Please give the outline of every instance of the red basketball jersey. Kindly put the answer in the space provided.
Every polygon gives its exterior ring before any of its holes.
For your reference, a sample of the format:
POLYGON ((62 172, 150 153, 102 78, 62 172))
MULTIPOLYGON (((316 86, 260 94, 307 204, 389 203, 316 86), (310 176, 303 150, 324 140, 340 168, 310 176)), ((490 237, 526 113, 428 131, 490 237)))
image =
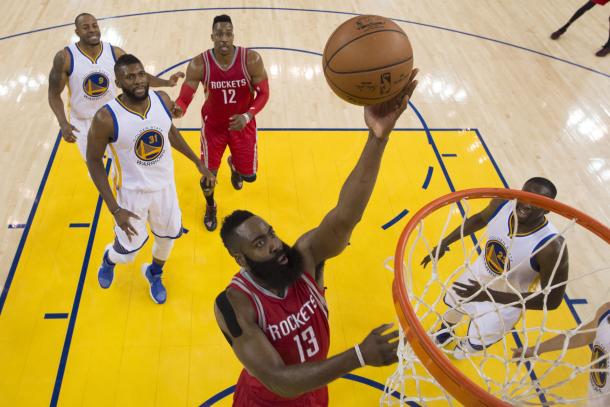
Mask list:
POLYGON ((226 69, 221 68, 215 58, 213 49, 205 51, 202 55, 204 66, 204 78, 202 82, 206 93, 206 99, 202 107, 202 117, 205 122, 228 127, 229 119, 233 115, 246 113, 253 99, 253 90, 251 84, 251 79, 246 68, 247 49, 242 47, 235 47, 234 58, 226 69))
MULTIPOLYGON (((304 273, 292 286, 287 289, 285 297, 281 298, 260 286, 246 273, 242 271, 235 275, 229 286, 244 293, 250 300, 257 315, 257 322, 269 341, 280 355, 286 365, 325 360, 327 356, 330 342, 327 305, 324 297, 324 293, 308 273, 304 273)), ((320 407, 328 405, 328 394, 326 386, 292 399, 287 399, 274 394, 243 368, 238 381, 234 398, 234 406, 313 406, 320 407)))

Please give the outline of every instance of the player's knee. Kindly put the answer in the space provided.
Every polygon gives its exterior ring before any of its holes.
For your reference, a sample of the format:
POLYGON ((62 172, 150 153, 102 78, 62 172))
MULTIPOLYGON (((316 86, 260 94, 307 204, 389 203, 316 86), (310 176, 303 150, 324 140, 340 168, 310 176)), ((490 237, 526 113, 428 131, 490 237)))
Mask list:
POLYGON ((115 242, 112 247, 108 249, 108 257, 110 261, 116 264, 127 264, 133 262, 136 256, 137 251, 129 253, 125 253, 125 249, 116 242, 115 242))
POLYGON ((244 182, 253 183, 257 178, 256 172, 255 174, 245 175, 240 174, 242 179, 244 182))
POLYGON ((152 252, 154 258, 162 261, 166 261, 168 259, 173 247, 174 243, 174 239, 159 237, 155 236, 153 245, 152 252))

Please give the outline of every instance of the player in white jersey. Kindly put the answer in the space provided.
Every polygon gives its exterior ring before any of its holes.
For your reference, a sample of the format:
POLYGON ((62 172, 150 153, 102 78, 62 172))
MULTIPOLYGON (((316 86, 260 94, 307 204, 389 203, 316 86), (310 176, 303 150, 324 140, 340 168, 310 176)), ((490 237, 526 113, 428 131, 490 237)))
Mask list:
POLYGON ((207 170, 173 125, 169 108, 174 106, 165 92, 149 91, 148 78, 141 62, 133 55, 127 54, 118 58, 114 68, 117 85, 123 93, 96 112, 88 134, 87 163, 91 177, 115 220, 115 242, 106 248, 98 274, 98 280, 101 288, 108 288, 113 281, 115 264, 132 262, 137 253, 148 239, 147 222, 154 237, 152 263, 143 265, 142 271, 150 284, 150 293, 153 300, 160 304, 166 302, 167 294, 161 280, 163 266, 170 254, 175 239, 181 236, 183 229, 174 180, 174 168, 170 145, 191 160, 203 175, 202 183, 212 185, 215 181, 214 175, 207 170), (103 164, 103 156, 107 147, 114 166, 116 197, 112 193, 103 164))
MULTIPOLYGON (((463 235, 467 236, 487 226, 487 240, 480 245, 481 253, 472 265, 449 288, 444 298, 445 303, 450 307, 443 316, 443 323, 435 335, 436 342, 440 345, 448 344, 452 340, 451 327, 459 322, 465 313, 470 317, 467 340, 461 340, 453 356, 464 357, 464 352, 480 351, 500 340, 520 320, 522 311, 520 305, 502 308, 502 304, 520 303, 522 298, 528 298, 524 305, 527 310, 556 309, 561 303, 566 285, 555 286, 568 280, 568 255, 565 247, 558 262, 564 238, 557 234, 557 229, 545 218, 546 210, 521 202, 514 203, 495 198, 484 210, 468 218, 464 223, 463 235), (542 290, 530 292, 530 287, 539 282, 542 288, 553 286, 546 300, 542 290), (507 281, 499 277, 506 271, 507 281), (487 288, 487 292, 481 289, 482 285, 487 288)), ((525 183, 522 190, 554 199, 557 191, 554 185, 545 178, 535 177, 525 183)), ((440 245, 431 251, 440 258, 461 235, 460 226, 441 241, 440 245)), ((421 264, 425 267, 430 260, 430 256, 426 256, 421 264)))
POLYGON ((601 306, 597 311, 594 319, 573 332, 571 336, 560 334, 541 342, 537 350, 536 346, 528 347, 524 353, 523 348, 513 349, 513 358, 531 358, 536 355, 540 356, 544 353, 563 349, 565 341, 567 341, 566 349, 577 348, 592 344, 591 368, 589 386, 589 406, 604 407, 610 406, 610 383, 609 379, 610 371, 610 301, 601 306))
MULTIPOLYGON (((122 49, 100 40, 101 35, 97 21, 94 16, 87 13, 81 13, 75 19, 75 32, 79 38, 78 42, 71 44, 58 52, 55 56, 49 78, 48 102, 59 123, 63 139, 70 143, 76 142, 84 159, 86 154, 87 133, 92 119, 97 110, 116 96, 115 77, 113 70, 116 59, 125 54, 122 49), (67 82, 69 89, 69 118, 66 118, 63 102, 61 96, 67 82)), ((185 75, 181 72, 177 72, 166 80, 149 75, 150 87, 175 86, 179 78, 185 75)))

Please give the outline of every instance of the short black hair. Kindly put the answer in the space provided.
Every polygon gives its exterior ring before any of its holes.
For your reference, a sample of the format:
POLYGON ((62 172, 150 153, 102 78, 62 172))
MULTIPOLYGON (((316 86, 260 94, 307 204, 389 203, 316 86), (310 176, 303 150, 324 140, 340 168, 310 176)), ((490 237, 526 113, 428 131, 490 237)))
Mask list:
POLYGON ((527 180, 524 185, 531 184, 533 183, 542 186, 546 188, 550 191, 551 195, 550 197, 554 200, 557 194, 557 189, 555 185, 549 180, 545 178, 541 177, 534 177, 527 180))
POLYGON ((142 65, 141 61, 138 58, 131 54, 124 54, 117 59, 115 64, 114 67, 115 76, 118 76, 118 73, 121 67, 130 65, 134 64, 138 64, 142 65))
POLYGON ((228 250, 231 250, 229 241, 234 234, 236 228, 240 226, 243 222, 255 215, 249 211, 245 210, 235 210, 229 215, 224 218, 220 232, 220 235, 224 245, 228 250))
POLYGON ((81 13, 78 15, 76 17, 74 21, 75 26, 77 26, 77 23, 80 18, 85 16, 89 16, 95 19, 95 16, 91 15, 93 14, 88 13, 84 12, 86 13, 81 13))
POLYGON ((225 14, 214 16, 212 28, 217 24, 215 23, 223 22, 227 22, 232 24, 231 17, 225 14))

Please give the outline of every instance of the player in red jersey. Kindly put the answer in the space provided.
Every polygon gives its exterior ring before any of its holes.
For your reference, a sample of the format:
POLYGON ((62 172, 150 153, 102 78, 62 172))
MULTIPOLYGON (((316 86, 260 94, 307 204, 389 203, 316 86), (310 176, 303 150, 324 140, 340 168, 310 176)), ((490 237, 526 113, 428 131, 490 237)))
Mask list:
POLYGON ((416 85, 414 70, 407 87, 397 98, 385 103, 364 108, 364 117, 369 130, 368 139, 358 162, 342 187, 337 205, 324 218, 319 226, 301 236, 292 247, 280 240, 271 226, 259 217, 247 211, 238 210, 225 218, 221 230, 221 236, 227 249, 241 267, 228 286, 216 299, 215 314, 218 324, 238 358, 244 366, 235 389, 234 406, 328 406, 327 384, 353 370, 364 365, 381 366, 396 362, 397 331, 385 333, 392 325, 386 324, 374 329, 362 343, 328 359, 329 341, 328 309, 325 299, 323 266, 326 260, 338 255, 347 247, 352 231, 361 218, 369 200, 378 174, 382 156, 390 134, 398 118, 406 108, 409 99, 416 85))
MULTIPOLYGON (((201 133, 201 159, 205 166, 216 175, 225 150, 228 144, 231 154, 227 160, 231 173, 231 181, 234 188, 239 191, 245 182, 255 182, 257 167, 257 137, 255 116, 265 105, 269 97, 269 89, 267 76, 261 56, 257 52, 233 45, 233 27, 230 17, 226 15, 215 16, 213 23, 213 31, 211 37, 215 47, 193 58, 188 65, 186 77, 172 113, 176 117, 180 117, 185 113, 201 81, 206 93, 206 99, 201 111, 203 121, 201 133)), ((206 201, 204 224, 207 230, 212 231, 217 227, 217 207, 214 198, 214 186, 208 188, 203 182, 201 185, 206 201)))

